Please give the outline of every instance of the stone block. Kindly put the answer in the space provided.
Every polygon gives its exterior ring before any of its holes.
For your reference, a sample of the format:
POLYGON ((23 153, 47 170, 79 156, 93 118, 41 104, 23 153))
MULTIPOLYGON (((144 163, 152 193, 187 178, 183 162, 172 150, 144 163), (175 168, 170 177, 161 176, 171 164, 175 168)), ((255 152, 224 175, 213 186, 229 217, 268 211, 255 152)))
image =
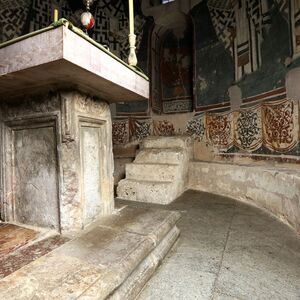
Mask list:
POLYGON ((169 137, 149 137, 143 140, 142 145, 143 148, 160 148, 158 149, 164 148, 162 149, 169 148, 185 148, 191 145, 191 138, 186 136, 171 136, 169 137))
POLYGON ((165 164, 145 163, 133 163, 131 164, 126 164, 126 178, 129 179, 133 179, 145 181, 162 181, 166 182, 174 180, 178 171, 178 165, 165 164))
POLYGON ((136 201, 141 202, 153 203, 168 204, 173 201, 176 194, 176 190, 171 182, 164 182, 156 181, 158 182, 124 179, 119 182, 117 189, 117 193, 121 199, 136 201))
POLYGON ((187 184, 188 164, 191 154, 190 137, 175 137, 149 137, 143 140, 141 150, 132 164, 126 164, 126 178, 120 181, 117 188, 117 194, 119 198, 129 200, 152 203, 157 203, 166 205, 173 201, 184 192, 187 184))
POLYGON ((163 151, 160 149, 151 148, 147 149, 147 148, 138 153, 135 159, 135 163, 157 163, 174 164, 178 164, 182 161, 183 157, 184 154, 182 149, 178 148, 178 149, 174 148, 168 149, 163 149, 163 151))
POLYGON ((111 120, 109 106, 104 102, 76 92, 61 91, 32 98, 21 98, 13 102, 9 101, 2 101, 0 105, 1 116, 0 122, 2 130, 0 137, 2 146, 1 157, 1 188, 3 192, 0 196, 1 218, 9 222, 14 222, 41 227, 51 228, 60 231, 78 230, 83 228, 101 215, 111 213, 114 207, 113 190, 113 166, 111 120))

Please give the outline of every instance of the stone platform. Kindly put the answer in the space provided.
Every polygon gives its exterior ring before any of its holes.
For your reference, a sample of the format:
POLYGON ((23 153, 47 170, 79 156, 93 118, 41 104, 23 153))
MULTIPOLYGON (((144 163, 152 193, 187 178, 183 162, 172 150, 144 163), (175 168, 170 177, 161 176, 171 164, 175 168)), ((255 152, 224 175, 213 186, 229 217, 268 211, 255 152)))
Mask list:
POLYGON ((45 28, 7 42, 0 45, 0 220, 7 222, 52 229, 58 233, 82 230, 102 215, 110 215, 114 209, 113 188, 113 164, 111 115, 109 103, 144 100, 149 98, 149 82, 147 77, 115 56, 101 45, 97 43, 65 19, 62 19, 45 28))
POLYGON ((105 217, 94 223, 78 236, 74 237, 68 242, 45 255, 28 264, 17 271, 0 280, 0 299, 114 299, 134 299, 151 276, 180 235, 176 223, 180 217, 180 213, 170 211, 147 208, 134 208, 120 203, 112 216, 105 217))
POLYGON ((117 188, 117 194, 119 198, 134 201, 167 205, 173 201, 184 192, 187 185, 188 166, 189 162, 191 141, 189 137, 180 136, 174 137, 149 137, 143 140, 141 146, 141 150, 136 157, 133 163, 127 163, 125 167, 126 178, 120 181, 117 188))

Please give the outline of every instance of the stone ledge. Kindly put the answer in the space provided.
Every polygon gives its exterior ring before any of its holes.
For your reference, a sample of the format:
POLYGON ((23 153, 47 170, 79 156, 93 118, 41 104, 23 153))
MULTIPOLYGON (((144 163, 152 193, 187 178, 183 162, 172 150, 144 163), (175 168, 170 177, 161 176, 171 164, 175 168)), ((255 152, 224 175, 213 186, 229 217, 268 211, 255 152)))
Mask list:
POLYGON ((105 299, 110 296, 114 299, 130 299, 139 293, 143 286, 153 273, 163 258, 177 239, 179 234, 176 224, 181 215, 177 212, 139 208, 132 208, 124 205, 115 215, 108 217, 94 224, 87 230, 83 234, 48 254, 40 258, 1 280, 0 285, 0 298, 5 299, 90 299, 105 299))
POLYGON ((191 189, 204 191, 234 198, 265 209, 292 227, 298 232, 300 232, 300 175, 299 171, 285 168, 275 168, 260 166, 250 166, 203 162, 192 161, 189 165, 189 182, 188 187, 191 189))

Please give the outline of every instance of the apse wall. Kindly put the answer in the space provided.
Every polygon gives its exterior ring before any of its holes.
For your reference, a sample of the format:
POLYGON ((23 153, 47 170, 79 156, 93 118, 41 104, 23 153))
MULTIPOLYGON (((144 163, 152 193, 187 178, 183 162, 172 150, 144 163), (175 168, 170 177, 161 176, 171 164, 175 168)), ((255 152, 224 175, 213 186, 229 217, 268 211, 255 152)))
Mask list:
MULTIPOLYGON (((141 109, 135 104, 127 104, 126 111, 121 104, 117 106, 114 128, 114 141, 119 145, 136 142, 149 135, 167 135, 188 134, 195 140, 195 160, 227 160, 237 162, 251 162, 258 160, 299 163, 300 148, 299 143, 299 108, 300 90, 296 88, 299 76, 298 66, 300 65, 300 26, 298 19, 300 4, 298 0, 289 1, 265 0, 219 1, 210 0, 203 1, 191 8, 188 13, 193 22, 194 73, 193 78, 193 110, 187 113, 179 97, 176 105, 167 113, 153 109, 153 92, 150 101, 150 105, 141 109)), ((150 66, 155 63, 148 52, 148 62, 150 66)), ((151 39, 152 31, 149 29, 143 33, 151 39)), ((145 61, 145 51, 140 58, 145 61)))

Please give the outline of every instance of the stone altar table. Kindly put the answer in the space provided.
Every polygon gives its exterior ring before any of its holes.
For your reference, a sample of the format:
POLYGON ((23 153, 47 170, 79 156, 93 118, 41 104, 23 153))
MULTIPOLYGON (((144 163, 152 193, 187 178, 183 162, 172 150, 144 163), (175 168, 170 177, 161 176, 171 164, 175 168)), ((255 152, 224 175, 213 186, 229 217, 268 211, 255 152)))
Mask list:
POLYGON ((60 231, 70 231, 81 229, 103 214, 110 214, 114 208, 113 189, 113 166, 111 120, 109 105, 110 102, 141 100, 149 97, 149 83, 144 75, 132 69, 88 37, 83 35, 66 20, 60 21, 42 30, 0 45, 0 138, 1 142, 0 169, 0 216, 3 221, 50 228, 60 231))

